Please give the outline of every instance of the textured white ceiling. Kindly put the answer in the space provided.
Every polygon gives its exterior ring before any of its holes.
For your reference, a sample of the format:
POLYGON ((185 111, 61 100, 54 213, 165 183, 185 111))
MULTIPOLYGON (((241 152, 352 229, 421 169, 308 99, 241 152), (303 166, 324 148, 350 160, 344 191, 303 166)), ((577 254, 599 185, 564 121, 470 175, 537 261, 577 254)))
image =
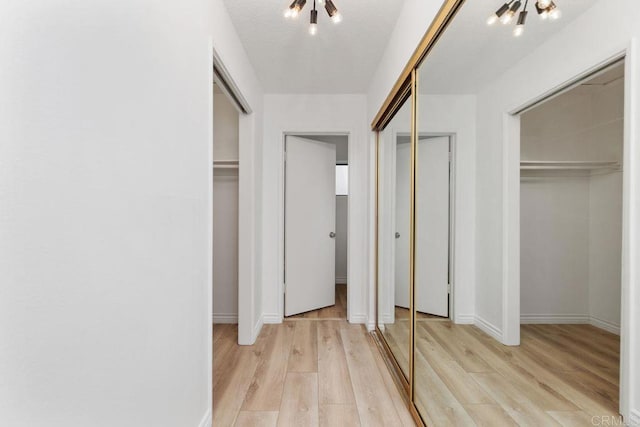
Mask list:
POLYGON ((420 70, 420 92, 434 94, 471 94, 476 93, 527 55, 539 45, 551 37, 599 0, 554 0, 562 12, 562 17, 556 21, 550 20, 542 21, 532 7, 534 0, 529 1, 528 15, 524 34, 518 38, 512 35, 515 24, 504 25, 499 22, 490 27, 486 23, 487 17, 501 6, 505 0, 476 1, 467 0, 450 25, 427 58, 420 70))
MULTIPOLYGON (((296 20, 284 19, 283 12, 292 1, 288 0, 224 0, 232 21, 266 93, 365 93, 395 25, 404 0, 333 0, 343 17, 343 21, 338 24, 333 24, 322 7, 318 3, 318 34, 312 36, 308 34, 309 16, 314 0, 308 0, 304 10, 296 20)), ((425 21, 425 31, 428 25, 425 21)))

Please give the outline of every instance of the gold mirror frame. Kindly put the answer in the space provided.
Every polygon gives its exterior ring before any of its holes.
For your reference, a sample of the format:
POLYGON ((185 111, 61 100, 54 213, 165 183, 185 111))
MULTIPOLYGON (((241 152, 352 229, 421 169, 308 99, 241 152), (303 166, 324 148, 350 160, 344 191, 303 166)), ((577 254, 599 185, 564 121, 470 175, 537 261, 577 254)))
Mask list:
POLYGON ((414 366, 415 332, 414 290, 415 282, 415 265, 414 261, 415 247, 415 200, 417 136, 417 99, 418 87, 417 70, 463 4, 466 0, 445 0, 441 8, 424 35, 371 124, 373 130, 376 134, 376 180, 375 245, 376 249, 375 256, 376 275, 375 286, 375 323, 374 338, 396 383, 403 393, 403 397, 415 422, 420 426, 426 426, 414 402, 414 366), (410 176, 410 226, 409 287, 410 293, 409 297, 410 329, 409 377, 405 378, 379 327, 378 310, 379 253, 378 242, 379 225, 380 143, 380 133, 403 105, 408 98, 411 103, 411 137, 410 176))

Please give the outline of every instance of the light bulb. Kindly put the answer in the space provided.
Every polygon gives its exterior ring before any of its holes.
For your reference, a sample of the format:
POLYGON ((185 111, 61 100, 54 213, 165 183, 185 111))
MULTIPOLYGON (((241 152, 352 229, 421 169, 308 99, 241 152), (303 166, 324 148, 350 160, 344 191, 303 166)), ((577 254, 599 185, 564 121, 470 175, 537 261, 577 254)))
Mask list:
POLYGON ((513 33, 515 37, 518 37, 522 35, 524 31, 524 25, 516 25, 516 26, 513 33))
POLYGON ((299 13, 299 9, 295 8, 294 8, 292 9, 291 10, 290 17, 295 19, 296 18, 298 17, 299 13))
POLYGON ((492 14, 487 20, 487 25, 491 25, 495 24, 498 20, 498 18, 496 14, 492 14))
POLYGON ((317 24, 312 23, 309 27, 309 34, 312 35, 316 35, 317 33, 317 24))
POLYGON ((538 0, 537 4, 540 9, 546 9, 551 4, 551 0, 538 0))
POLYGON ((544 10, 542 13, 541 11, 540 18, 544 20, 548 19, 549 15, 548 11, 544 10))
POLYGON ((320 6, 324 6, 325 1, 323 0, 317 0, 317 1, 320 6))
POLYGON ((292 10, 289 8, 287 8, 284 12, 284 17, 286 18, 290 18, 292 15, 292 10))
POLYGON ((549 17, 554 20, 556 20, 560 18, 561 17, 561 13, 559 9, 556 8, 549 12, 549 17))
POLYGON ((515 14, 510 11, 506 13, 505 13, 501 19, 501 22, 506 25, 510 23, 514 15, 515 14))
POLYGON ((332 22, 336 24, 341 22, 342 20, 342 15, 338 12, 336 12, 331 18, 332 22))

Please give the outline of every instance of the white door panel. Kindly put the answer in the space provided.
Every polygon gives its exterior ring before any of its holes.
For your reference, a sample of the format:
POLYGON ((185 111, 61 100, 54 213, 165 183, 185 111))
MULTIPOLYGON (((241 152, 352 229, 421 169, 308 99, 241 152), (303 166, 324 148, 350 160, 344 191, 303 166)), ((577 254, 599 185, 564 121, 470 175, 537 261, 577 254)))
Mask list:
POLYGON ((449 164, 449 137, 434 137, 420 140, 418 146, 418 157, 416 191, 416 236, 415 273, 415 302, 417 311, 430 314, 447 317, 448 313, 449 253, 449 193, 450 189, 449 164))
POLYGON ((335 232, 336 206, 335 184, 336 168, 336 149, 335 145, 297 137, 287 136, 286 141, 285 196, 285 282, 286 286, 285 317, 335 304, 335 238, 329 235, 335 232))

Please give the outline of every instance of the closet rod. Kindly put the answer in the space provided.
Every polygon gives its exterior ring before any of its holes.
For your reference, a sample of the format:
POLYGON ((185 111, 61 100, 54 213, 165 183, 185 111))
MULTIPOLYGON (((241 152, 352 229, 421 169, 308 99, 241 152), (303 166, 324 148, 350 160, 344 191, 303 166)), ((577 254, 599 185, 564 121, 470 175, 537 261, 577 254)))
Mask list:
POLYGON ((587 170, 610 169, 620 169, 620 163, 613 161, 520 161, 521 170, 587 170))
POLYGON ((239 161, 237 160, 214 160, 213 165, 214 168, 221 169, 238 169, 239 167, 239 161))

